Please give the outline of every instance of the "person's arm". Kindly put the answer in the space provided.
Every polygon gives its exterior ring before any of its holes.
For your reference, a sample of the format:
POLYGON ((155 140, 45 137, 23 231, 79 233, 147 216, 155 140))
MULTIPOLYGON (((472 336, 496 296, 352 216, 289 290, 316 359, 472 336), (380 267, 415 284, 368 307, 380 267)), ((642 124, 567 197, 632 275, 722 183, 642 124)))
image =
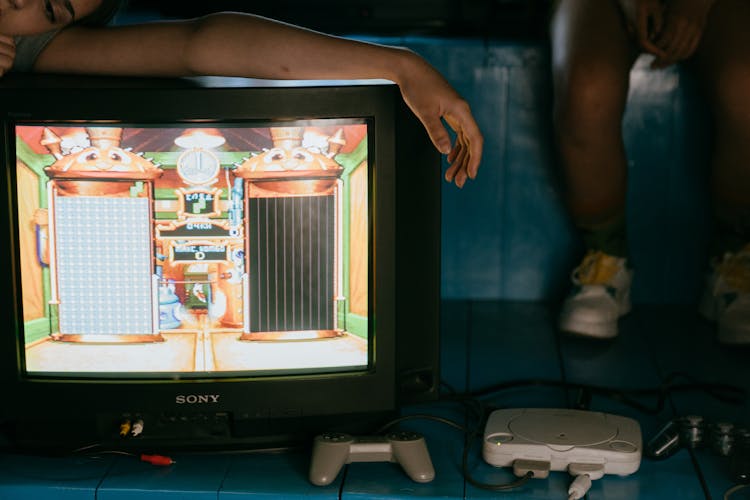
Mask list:
POLYGON ((663 22, 664 8, 661 0, 619 0, 620 5, 625 17, 627 28, 636 41, 639 47, 646 52, 652 54, 658 59, 666 56, 665 52, 653 42, 661 31, 663 26, 663 22))
POLYGON ((482 153, 483 138, 467 103, 434 68, 418 55, 406 49, 362 42, 328 35, 249 14, 220 13, 193 20, 163 22, 95 29, 74 26, 64 30, 41 52, 33 70, 41 72, 151 76, 217 75, 275 79, 362 79, 381 78, 391 80, 399 86, 404 100, 423 124, 438 150, 446 154, 451 165, 446 172, 446 179, 462 187, 466 180, 476 176, 482 153), (451 147, 450 138, 441 118, 456 132, 456 143, 451 147))

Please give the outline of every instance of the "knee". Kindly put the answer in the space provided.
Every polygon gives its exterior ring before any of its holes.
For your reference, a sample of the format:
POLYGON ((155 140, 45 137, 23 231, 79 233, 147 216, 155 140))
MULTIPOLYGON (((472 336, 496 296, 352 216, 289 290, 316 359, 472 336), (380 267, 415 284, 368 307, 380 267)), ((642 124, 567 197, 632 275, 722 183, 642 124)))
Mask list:
POLYGON ((620 75, 616 69, 605 63, 586 61, 571 64, 561 71, 556 71, 554 79, 555 94, 554 118, 559 133, 573 133, 581 131, 618 129, 627 96, 627 75, 620 75))

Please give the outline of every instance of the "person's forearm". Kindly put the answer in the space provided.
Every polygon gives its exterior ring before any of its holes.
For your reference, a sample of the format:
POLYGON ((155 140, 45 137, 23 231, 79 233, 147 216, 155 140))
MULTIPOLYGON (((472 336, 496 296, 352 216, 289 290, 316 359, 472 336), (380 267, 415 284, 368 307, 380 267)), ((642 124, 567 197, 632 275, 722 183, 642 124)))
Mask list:
POLYGON ((191 74, 205 74, 277 79, 356 79, 385 78, 399 83, 405 73, 418 70, 422 60, 406 49, 390 47, 332 36, 252 15, 221 13, 194 20, 194 29, 188 38, 183 52, 185 68, 191 74))
POLYGON ((51 41, 36 60, 34 71, 41 72, 143 76, 168 76, 213 75, 273 79, 326 80, 389 79, 398 85, 404 101, 422 123, 437 149, 447 155, 451 167, 446 170, 446 179, 462 186, 468 177, 474 179, 481 159, 483 138, 468 104, 441 74, 424 59, 408 49, 381 45, 333 36, 248 14, 222 13, 186 21, 163 21, 146 24, 93 29, 77 26, 65 29, 51 41), (453 144, 448 133, 446 123, 457 134, 453 144))
POLYGON ((77 73, 160 76, 216 75, 276 79, 359 79, 382 78, 400 83, 428 66, 424 60, 409 50, 337 37, 249 14, 219 13, 192 20, 158 22, 92 30, 86 28, 70 27, 56 37, 39 57, 34 70, 77 73))

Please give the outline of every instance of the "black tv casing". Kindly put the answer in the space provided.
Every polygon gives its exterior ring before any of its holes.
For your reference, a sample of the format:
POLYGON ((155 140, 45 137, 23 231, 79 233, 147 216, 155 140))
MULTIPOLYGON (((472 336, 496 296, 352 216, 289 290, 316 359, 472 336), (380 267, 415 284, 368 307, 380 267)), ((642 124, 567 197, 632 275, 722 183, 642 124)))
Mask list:
POLYGON ((161 430, 137 445, 171 447, 274 447, 302 440, 322 431, 368 432, 399 411, 401 405, 436 399, 439 385, 440 221, 441 160, 420 123, 403 103, 396 85, 383 81, 271 81, 215 77, 159 79, 30 75, 9 75, 0 81, 3 174, 1 182, 5 198, 0 215, 2 277, 0 283, 11 299, 1 312, 5 331, 0 337, 0 387, 4 387, 0 418, 11 442, 22 448, 69 448, 93 442, 106 446, 116 435, 111 431, 124 415, 137 415, 161 430), (374 365, 366 372, 317 375, 296 375, 238 378, 188 378, 176 380, 103 379, 25 376, 23 369, 23 320, 14 180, 16 164, 14 126, 15 122, 119 122, 127 124, 241 123, 245 121, 280 121, 362 116, 373 120, 369 146, 375 165, 371 182, 371 234, 370 291, 371 324, 375 322, 374 365), (177 395, 221 394, 218 404, 177 405, 177 395))

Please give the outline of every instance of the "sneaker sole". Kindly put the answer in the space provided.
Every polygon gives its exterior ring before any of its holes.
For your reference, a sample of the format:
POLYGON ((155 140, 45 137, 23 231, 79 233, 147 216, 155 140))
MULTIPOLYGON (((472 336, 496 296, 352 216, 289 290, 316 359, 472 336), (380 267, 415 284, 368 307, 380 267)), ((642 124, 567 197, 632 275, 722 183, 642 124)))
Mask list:
POLYGON ((559 325, 560 330, 570 335, 581 337, 601 339, 611 339, 617 337, 618 333, 618 327, 617 322, 595 323, 589 323, 578 320, 568 320, 566 321, 561 321, 559 325))
POLYGON ((558 327, 561 331, 574 336, 601 339, 611 339, 618 336, 618 324, 619 318, 629 313, 632 307, 628 295, 623 302, 618 313, 618 319, 613 321, 601 322, 588 322, 574 316, 562 317, 559 321, 558 327))
POLYGON ((731 327, 721 323, 718 317, 718 309, 716 304, 716 300, 710 293, 704 293, 699 303, 698 308, 699 314, 707 320, 711 322, 717 323, 717 339, 721 344, 732 345, 750 345, 750 330, 746 327, 731 327))

